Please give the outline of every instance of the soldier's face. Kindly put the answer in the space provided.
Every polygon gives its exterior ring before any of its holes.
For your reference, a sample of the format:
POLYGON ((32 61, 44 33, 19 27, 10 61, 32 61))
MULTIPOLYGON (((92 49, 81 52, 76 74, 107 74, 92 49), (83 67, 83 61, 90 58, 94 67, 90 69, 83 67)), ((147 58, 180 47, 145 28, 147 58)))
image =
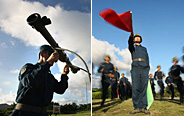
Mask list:
POLYGON ((110 60, 109 57, 105 56, 104 59, 105 61, 109 61, 110 60))
POLYGON ((135 36, 134 41, 139 41, 140 43, 141 39, 140 37, 136 37, 135 36))
POLYGON ((49 57, 50 56, 48 51, 44 51, 43 53, 42 51, 43 62, 47 62, 46 61, 49 57))
POLYGON ((122 74, 122 78, 124 78, 124 74, 122 74))
POLYGON ((156 68, 160 71, 161 69, 161 67, 156 68))
POLYGON ((152 78, 152 75, 150 75, 150 78, 152 78))
POLYGON ((178 59, 176 59, 175 58, 174 63, 178 63, 178 59))

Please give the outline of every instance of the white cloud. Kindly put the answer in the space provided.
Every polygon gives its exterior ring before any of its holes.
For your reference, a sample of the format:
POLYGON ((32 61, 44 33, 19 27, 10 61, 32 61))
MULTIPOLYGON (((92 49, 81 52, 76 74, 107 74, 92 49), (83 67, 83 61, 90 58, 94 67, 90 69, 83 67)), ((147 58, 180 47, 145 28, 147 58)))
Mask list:
POLYGON ((95 66, 99 66, 100 63, 103 62, 103 57, 107 54, 111 56, 111 61, 114 65, 118 67, 118 70, 129 71, 131 67, 131 55, 128 49, 124 49, 120 50, 120 49, 115 47, 115 46, 110 44, 106 41, 103 41, 96 39, 93 35, 92 40, 92 60, 95 66), (116 54, 117 54, 122 57, 122 60, 119 59, 116 54))
POLYGON ((3 48, 8 48, 7 44, 5 42, 1 42, 3 43, 0 43, 0 47, 3 48))
POLYGON ((12 83, 10 81, 7 81, 3 82, 3 85, 10 85, 12 83))
POLYGON ((63 105, 64 104, 69 104, 73 103, 80 104, 86 103, 86 101, 82 99, 74 100, 64 98, 60 98, 62 99, 56 101, 57 103, 58 101, 58 103, 63 105))
POLYGON ((14 46, 15 44, 15 42, 14 41, 10 41, 11 45, 14 46))
POLYGON ((18 69, 14 69, 16 70, 10 70, 10 73, 17 74, 20 72, 18 69))
POLYGON ((14 102, 15 102, 16 94, 11 91, 7 94, 0 94, 0 104, 6 103, 10 105, 11 104, 14 102))
POLYGON ((0 95, 2 93, 2 89, 0 87, 0 95))

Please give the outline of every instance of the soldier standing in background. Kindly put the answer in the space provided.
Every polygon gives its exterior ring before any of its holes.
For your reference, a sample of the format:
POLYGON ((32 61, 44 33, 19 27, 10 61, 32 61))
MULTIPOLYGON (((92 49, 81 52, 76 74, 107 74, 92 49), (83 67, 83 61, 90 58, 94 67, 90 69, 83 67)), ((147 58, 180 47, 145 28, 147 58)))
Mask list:
POLYGON ((120 75, 118 71, 118 68, 114 66, 114 72, 113 73, 114 77, 111 77, 111 99, 114 100, 112 99, 117 98, 117 82, 119 79, 120 75))
POLYGON ((169 90, 168 93, 171 94, 171 100, 175 99, 174 98, 174 88, 172 84, 173 82, 173 78, 171 76, 171 72, 168 73, 169 76, 167 77, 166 78, 165 82, 168 86, 169 90))
POLYGON ((173 63, 175 63, 171 66, 170 70, 172 78, 173 76, 173 81, 177 86, 177 88, 180 94, 180 104, 183 104, 183 82, 180 76, 181 71, 183 73, 184 73, 184 69, 179 65, 177 64, 178 62, 178 58, 174 57, 173 59, 173 63))
POLYGON ((101 79, 102 85, 102 100, 101 105, 103 108, 105 100, 108 92, 108 89, 111 83, 111 79, 110 78, 114 77, 113 73, 114 71, 114 67, 112 63, 110 62, 110 58, 111 59, 109 55, 107 55, 104 57, 104 61, 106 62, 101 63, 98 70, 99 73, 102 73, 102 81, 101 79))
POLYGON ((157 82, 160 88, 160 99, 161 101, 164 95, 164 88, 163 77, 165 76, 163 72, 161 71, 161 67, 159 64, 157 67, 157 70, 154 75, 154 78, 157 82))
POLYGON ((153 76, 154 75, 150 74, 149 73, 150 81, 151 86, 154 99, 155 99, 156 95, 155 89, 154 85, 155 87, 154 78, 152 78, 153 76))

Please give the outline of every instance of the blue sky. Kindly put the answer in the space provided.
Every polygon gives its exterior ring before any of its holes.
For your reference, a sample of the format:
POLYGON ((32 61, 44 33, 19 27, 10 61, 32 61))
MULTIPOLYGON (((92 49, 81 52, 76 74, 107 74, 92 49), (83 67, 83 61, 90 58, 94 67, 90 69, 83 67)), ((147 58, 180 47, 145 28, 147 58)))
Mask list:
MULTIPOLYGON (((138 33, 142 36, 143 40, 142 45, 146 47, 149 55, 150 61, 152 68, 149 72, 155 72, 157 65, 161 65, 162 69, 161 70, 167 75, 168 71, 172 64, 172 58, 175 56, 181 58, 182 54, 182 48, 184 45, 183 33, 184 29, 184 23, 183 21, 184 17, 183 13, 184 9, 183 5, 184 1, 180 0, 172 1, 174 0, 138 0, 140 1, 132 0, 118 0, 114 1, 110 0, 93 0, 92 5, 92 34, 94 37, 92 41, 98 42, 102 44, 111 46, 115 50, 112 54, 112 56, 115 56, 115 60, 112 59, 112 63, 118 64, 115 61, 121 61, 128 65, 130 65, 129 59, 123 59, 125 54, 121 55, 117 50, 118 49, 123 52, 124 50, 128 56, 127 48, 128 46, 128 38, 130 33, 119 29, 115 27, 108 23, 99 16, 100 11, 107 8, 111 8, 115 10, 118 14, 123 12, 132 11, 133 23, 133 27, 134 33, 138 33)), ((92 55, 94 64, 98 67, 99 61, 103 61, 102 55, 98 56, 96 52, 97 47, 101 47, 97 50, 102 49, 103 46, 93 44, 92 55)), ((118 71, 127 73, 127 77, 130 77, 130 73, 128 73, 131 67, 125 68, 127 67, 123 67, 118 71)), ((112 53, 104 49, 105 54, 110 54, 112 53)), ((99 78, 99 73, 98 77, 95 78, 99 78)), ((181 64, 181 59, 180 62, 181 64)))
MULTIPOLYGON (((46 27, 51 34, 59 44, 61 47, 66 48, 72 50, 76 52, 83 57, 86 62, 88 62, 88 66, 90 69, 91 55, 90 57, 91 46, 90 48, 91 42, 91 1, 89 0, 39 0, 12 0, 6 1, 0 0, 0 51, 0 87, 0 103, 7 103, 11 104, 15 99, 16 94, 18 86, 18 74, 23 65, 27 63, 37 63, 38 59, 39 46, 44 44, 48 44, 44 38, 37 31, 33 29, 27 24, 26 19, 30 14, 37 12, 42 16, 46 15, 46 16, 52 20, 52 24, 46 27), (87 49, 84 52, 83 49, 87 49)), ((54 100, 62 104, 74 102, 79 103, 86 103, 86 84, 87 82, 88 94, 88 102, 90 102, 91 96, 90 89, 91 85, 90 85, 87 73, 80 71, 76 74, 69 73, 69 87, 64 95, 58 95, 54 94, 54 100)), ((63 67, 66 63, 57 62, 51 69, 53 75, 59 80, 63 67)), ((73 55, 69 53, 67 53, 71 60, 73 64, 85 68, 83 64, 80 59, 73 55)))

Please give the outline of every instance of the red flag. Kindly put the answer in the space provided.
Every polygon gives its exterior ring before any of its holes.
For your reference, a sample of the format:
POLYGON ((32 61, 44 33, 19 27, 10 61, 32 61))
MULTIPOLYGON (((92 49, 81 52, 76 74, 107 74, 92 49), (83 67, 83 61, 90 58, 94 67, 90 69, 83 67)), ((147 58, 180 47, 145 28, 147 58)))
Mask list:
POLYGON ((130 32, 132 32, 132 24, 131 11, 126 12, 124 13, 118 14, 113 10, 109 8, 104 10, 103 9, 100 13, 100 16, 105 20, 115 26, 123 30, 130 32))

